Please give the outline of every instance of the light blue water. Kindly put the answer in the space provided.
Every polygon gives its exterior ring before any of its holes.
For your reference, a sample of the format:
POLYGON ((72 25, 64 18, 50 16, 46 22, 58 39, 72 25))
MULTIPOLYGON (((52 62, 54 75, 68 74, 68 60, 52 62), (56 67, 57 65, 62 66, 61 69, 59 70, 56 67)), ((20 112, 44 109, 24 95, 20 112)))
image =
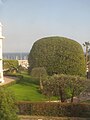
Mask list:
POLYGON ((10 59, 14 60, 12 59, 16 60, 14 59, 19 60, 27 60, 28 58, 28 54, 30 53, 3 53, 3 59, 10 59))

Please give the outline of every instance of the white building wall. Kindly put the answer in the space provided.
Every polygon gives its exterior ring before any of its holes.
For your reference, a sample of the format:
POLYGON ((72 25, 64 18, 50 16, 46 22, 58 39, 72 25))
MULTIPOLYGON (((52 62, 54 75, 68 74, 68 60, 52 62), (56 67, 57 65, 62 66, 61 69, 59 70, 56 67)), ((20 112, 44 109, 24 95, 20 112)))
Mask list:
POLYGON ((25 68, 27 69, 29 67, 28 60, 18 60, 19 65, 20 65, 25 68))
POLYGON ((2 41, 4 37, 2 35, 2 24, 0 22, 0 82, 4 83, 2 82, 4 82, 3 77, 3 71, 2 58, 2 41))

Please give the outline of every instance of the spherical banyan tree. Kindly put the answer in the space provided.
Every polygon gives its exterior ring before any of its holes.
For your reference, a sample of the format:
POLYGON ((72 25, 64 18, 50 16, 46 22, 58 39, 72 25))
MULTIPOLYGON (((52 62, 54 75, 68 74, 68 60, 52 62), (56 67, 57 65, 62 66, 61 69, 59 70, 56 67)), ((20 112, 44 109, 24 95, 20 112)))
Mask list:
POLYGON ((71 39, 66 38, 62 37, 47 37, 36 41, 33 45, 31 51, 30 51, 28 59, 30 67, 29 66, 29 71, 30 73, 32 69, 36 67, 44 67, 49 75, 58 74, 67 74, 74 75, 85 76, 85 64, 84 53, 82 48, 80 44, 77 42, 71 39))

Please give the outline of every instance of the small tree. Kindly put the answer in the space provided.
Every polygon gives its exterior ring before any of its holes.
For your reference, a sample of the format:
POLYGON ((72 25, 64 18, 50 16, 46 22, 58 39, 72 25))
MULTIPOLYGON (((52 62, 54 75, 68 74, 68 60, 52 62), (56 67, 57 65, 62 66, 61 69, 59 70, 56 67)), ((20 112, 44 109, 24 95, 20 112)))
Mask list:
MULTIPOLYGON (((82 45, 85 47, 85 58, 86 66, 87 78, 89 78, 88 72, 89 72, 88 69, 89 56, 90 48, 89 50, 90 42, 86 42, 82 45)), ((89 74, 90 74, 90 73, 89 73, 89 74)))
POLYGON ((16 114, 17 110, 15 103, 15 99, 13 94, 8 90, 0 87, 0 120, 18 120, 18 118, 16 114))
POLYGON ((56 75, 56 74, 52 76, 46 81, 44 81, 44 94, 45 92, 47 96, 48 94, 50 98, 50 94, 51 96, 54 95, 59 96, 59 99, 62 101, 60 102, 64 102, 66 99, 66 94, 67 94, 66 90, 68 86, 67 87, 68 77, 62 74, 60 75, 56 75))
POLYGON ((18 62, 17 60, 4 60, 3 63, 4 70, 7 74, 8 72, 11 73, 18 72, 18 65, 19 67, 18 62))
POLYGON ((49 76, 48 76, 46 80, 44 81, 43 82, 43 89, 42 93, 46 96, 47 96, 50 102, 50 98, 53 96, 54 92, 53 92, 55 88, 54 89, 55 85, 54 87, 54 82, 51 80, 49 76))
POLYGON ((84 78, 77 76, 69 76, 68 85, 71 95, 71 102, 73 102, 73 98, 76 96, 77 96, 83 91, 84 91, 87 86, 86 87, 86 82, 85 78, 84 78))
POLYGON ((62 101, 60 102, 65 102, 67 98, 68 92, 68 90, 70 95, 68 96, 71 97, 71 102, 73 102, 73 97, 78 96, 86 87, 86 80, 83 78, 77 76, 65 75, 61 74, 61 75, 56 74, 58 75, 54 75, 50 77, 47 81, 44 81, 44 88, 43 86, 44 90, 43 88, 44 94, 45 94, 50 97, 50 96, 55 95, 60 97, 58 98, 62 101))
POLYGON ((88 61, 89 61, 88 57, 89 59, 88 55, 89 51, 90 42, 85 42, 83 45, 86 49, 85 53, 86 51, 86 59, 85 57, 86 61, 86 66, 88 61))
POLYGON ((40 88, 42 91, 43 87, 43 80, 46 78, 47 74, 47 73, 44 67, 36 67, 38 68, 33 68, 31 74, 31 76, 35 78, 40 80, 40 88))

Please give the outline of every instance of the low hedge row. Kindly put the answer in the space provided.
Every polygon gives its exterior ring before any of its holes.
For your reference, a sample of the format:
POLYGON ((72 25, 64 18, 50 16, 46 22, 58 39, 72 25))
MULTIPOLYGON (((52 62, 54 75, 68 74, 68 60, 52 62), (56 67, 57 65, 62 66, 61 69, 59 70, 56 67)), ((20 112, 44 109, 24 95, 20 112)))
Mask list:
POLYGON ((19 102, 17 103, 19 110, 19 115, 29 115, 44 116, 52 116, 57 117, 55 116, 60 117, 66 116, 69 117, 90 117, 90 104, 82 103, 83 104, 77 103, 79 104, 74 103, 70 104, 72 103, 67 103, 51 102, 19 102))

